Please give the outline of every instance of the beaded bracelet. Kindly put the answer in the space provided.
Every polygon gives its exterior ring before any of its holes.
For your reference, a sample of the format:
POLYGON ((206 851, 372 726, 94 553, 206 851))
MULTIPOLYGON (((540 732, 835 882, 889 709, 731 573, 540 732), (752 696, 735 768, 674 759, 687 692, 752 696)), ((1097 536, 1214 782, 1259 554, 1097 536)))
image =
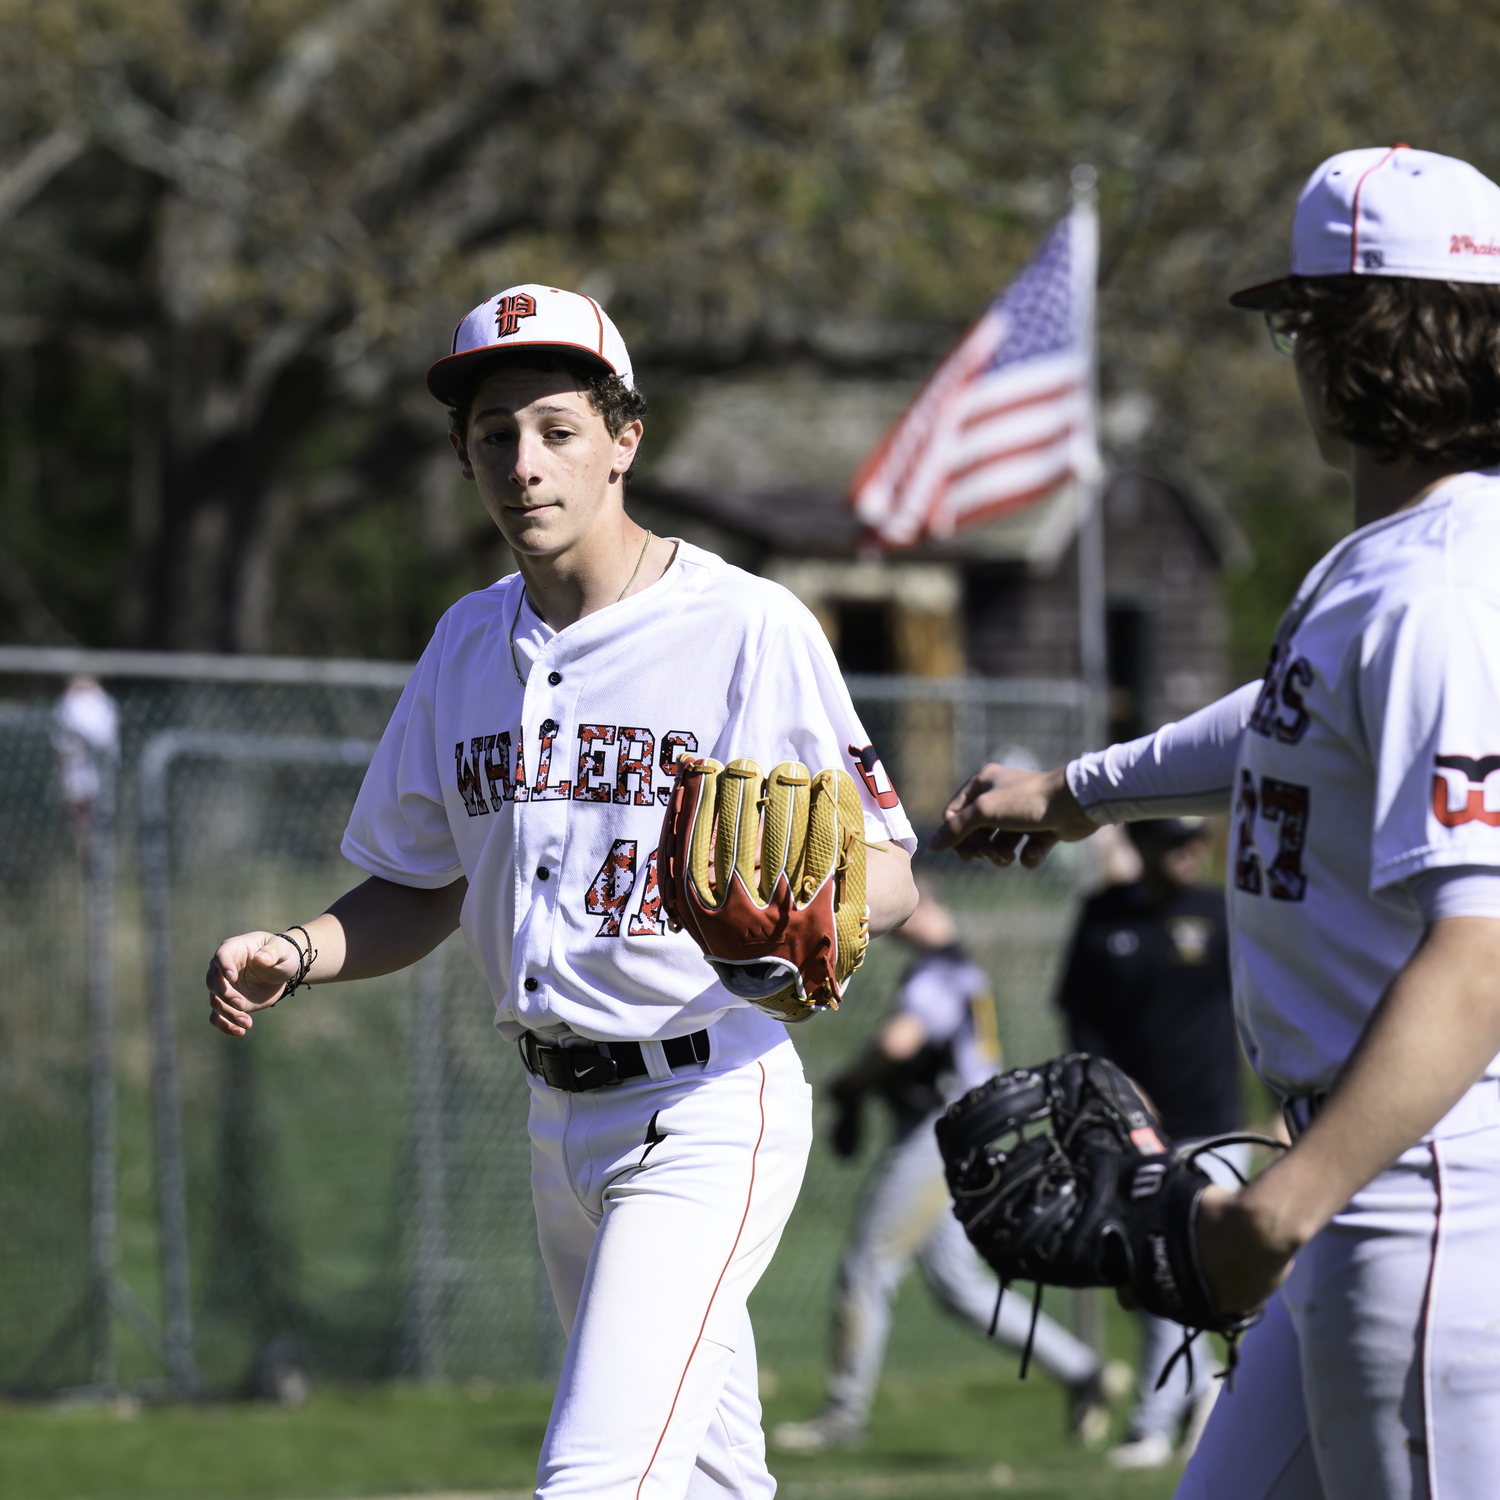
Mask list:
POLYGON ((278 999, 291 997, 300 987, 310 987, 306 979, 317 956, 317 951, 311 942, 310 936, 305 928, 299 924, 293 924, 288 931, 276 934, 291 944, 298 955, 299 963, 296 975, 285 988, 278 999), (307 943, 307 948, 305 953, 300 945, 289 935, 290 931, 301 931, 307 943))

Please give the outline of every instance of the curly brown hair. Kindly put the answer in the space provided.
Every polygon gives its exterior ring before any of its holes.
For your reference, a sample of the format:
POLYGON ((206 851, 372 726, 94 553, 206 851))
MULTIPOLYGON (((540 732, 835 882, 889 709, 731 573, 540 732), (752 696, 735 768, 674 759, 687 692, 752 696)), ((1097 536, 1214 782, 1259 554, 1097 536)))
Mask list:
POLYGON ((1500 463, 1500 286, 1397 277, 1344 275, 1293 279, 1287 287, 1285 310, 1273 315, 1278 325, 1296 331, 1305 362, 1322 381, 1326 405, 1336 434, 1386 462, 1401 458, 1477 469, 1500 463))
POLYGON ((476 363, 474 369, 457 389, 449 410, 450 429, 461 438, 465 437, 475 395, 485 379, 499 368, 506 366, 550 372, 565 372, 576 378, 592 410, 603 419, 612 438, 617 438, 628 424, 645 416, 648 406, 644 394, 611 372, 602 370, 595 364, 552 352, 519 352, 509 355, 504 354, 476 363))

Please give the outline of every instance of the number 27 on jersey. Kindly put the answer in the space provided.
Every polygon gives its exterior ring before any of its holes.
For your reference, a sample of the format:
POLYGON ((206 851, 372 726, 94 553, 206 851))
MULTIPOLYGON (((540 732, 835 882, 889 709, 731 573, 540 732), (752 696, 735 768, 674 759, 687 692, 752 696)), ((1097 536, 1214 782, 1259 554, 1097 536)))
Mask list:
POLYGON ((1235 819, 1234 883, 1237 889, 1254 895, 1267 894, 1272 900, 1303 901, 1308 881, 1302 867, 1309 811, 1310 792, 1306 786, 1263 775, 1258 782, 1249 769, 1241 769, 1235 819), (1265 868, 1254 837, 1257 817, 1278 827, 1278 848, 1269 866, 1265 868))

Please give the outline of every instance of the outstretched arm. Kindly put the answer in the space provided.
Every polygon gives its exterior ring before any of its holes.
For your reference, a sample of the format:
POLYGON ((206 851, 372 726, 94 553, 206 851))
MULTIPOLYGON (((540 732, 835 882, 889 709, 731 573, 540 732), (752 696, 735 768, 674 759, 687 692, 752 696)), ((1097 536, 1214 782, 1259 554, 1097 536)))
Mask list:
POLYGON ((1192 813, 1212 815, 1228 811, 1238 746, 1262 688, 1257 680, 1189 716, 1138 739, 1081 756, 1067 767, 1045 772, 1030 772, 994 765, 986 766, 957 792, 929 843, 935 849, 952 848, 964 859, 985 858, 1006 866, 1019 856, 1023 865, 1035 868, 1058 841, 1082 840, 1102 824, 1192 813))
POLYGON ((315 955, 304 980, 315 983, 366 978, 396 971, 418 961, 456 930, 468 883, 463 877, 440 889, 420 889, 373 877, 340 897, 326 913, 303 924, 288 937, 260 930, 228 938, 216 950, 205 977, 211 1002, 210 1023, 230 1036, 244 1036, 252 1026, 252 1013, 275 1004, 296 977, 309 940, 315 955))
POLYGON ((950 848, 966 861, 982 857, 1002 866, 1012 864, 1020 850, 1021 863, 1034 869, 1057 842, 1083 839, 1100 826, 1085 812, 1069 787, 1063 769, 1034 773, 993 764, 987 766, 965 783, 946 808, 942 823, 928 839, 932 849, 950 848))

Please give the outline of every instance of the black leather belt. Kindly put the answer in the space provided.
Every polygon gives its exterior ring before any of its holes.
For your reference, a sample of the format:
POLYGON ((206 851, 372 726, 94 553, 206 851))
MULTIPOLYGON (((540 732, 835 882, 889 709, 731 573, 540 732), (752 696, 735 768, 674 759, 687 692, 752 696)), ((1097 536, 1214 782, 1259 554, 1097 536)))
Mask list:
POLYGON ((1295 1144, 1306 1131, 1327 1100, 1329 1091, 1323 1090, 1285 1100, 1281 1103, 1281 1113, 1291 1141, 1295 1144))
MULTIPOLYGON (((632 1041, 564 1046, 549 1043, 526 1031, 517 1041, 527 1072, 542 1079, 548 1086, 559 1091, 582 1092, 606 1087, 649 1074, 640 1044, 632 1041)), ((711 1055, 708 1030, 700 1030, 689 1035, 663 1041, 662 1045, 667 1064, 675 1070, 696 1063, 706 1063, 711 1055)))

